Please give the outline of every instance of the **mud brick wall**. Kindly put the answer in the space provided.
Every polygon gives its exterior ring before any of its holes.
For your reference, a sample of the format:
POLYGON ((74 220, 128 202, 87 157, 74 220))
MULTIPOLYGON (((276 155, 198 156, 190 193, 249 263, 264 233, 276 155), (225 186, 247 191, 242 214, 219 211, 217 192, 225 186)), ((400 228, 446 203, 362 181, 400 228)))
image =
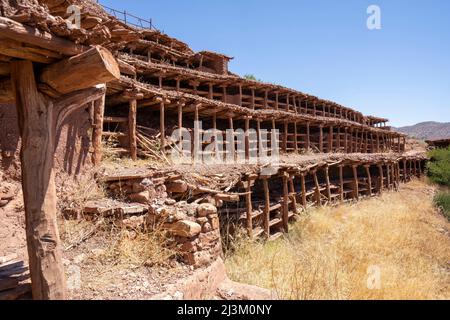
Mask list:
MULTIPOLYGON (((90 150, 91 144, 91 124, 88 110, 80 110, 68 119, 63 127, 56 137, 57 143, 55 158, 55 167, 57 171, 63 171, 74 176, 79 174, 92 166, 90 150)), ((14 105, 0 105, 0 168, 4 173, 5 177, 17 180, 20 180, 20 137, 16 109, 14 105)))

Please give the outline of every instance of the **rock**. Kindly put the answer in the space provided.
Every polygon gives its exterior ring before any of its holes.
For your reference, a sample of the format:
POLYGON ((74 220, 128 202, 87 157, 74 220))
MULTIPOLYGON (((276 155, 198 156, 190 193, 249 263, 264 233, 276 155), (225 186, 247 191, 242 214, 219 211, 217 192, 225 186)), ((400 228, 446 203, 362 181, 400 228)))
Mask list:
POLYGON ((220 223, 219 219, 218 214, 212 214, 208 216, 208 218, 209 222, 212 228, 212 230, 216 230, 219 229, 220 225, 220 223))
POLYGON ((134 229, 142 228, 144 226, 145 220, 145 216, 133 216, 129 218, 123 220, 123 226, 127 228, 134 229))
POLYGON ((197 213, 199 217, 205 217, 209 215, 216 214, 217 214, 217 208, 213 205, 209 203, 202 203, 204 204, 200 204, 197 208, 197 213))
POLYGON ((185 263, 196 268, 198 268, 202 266, 209 265, 212 257, 210 255, 207 251, 197 251, 199 252, 186 253, 183 255, 183 259, 185 263))
POLYGON ((208 233, 208 232, 212 231, 212 228, 210 223, 209 222, 205 222, 207 223, 203 224, 202 228, 202 232, 204 233, 208 233))
POLYGON ((133 182, 132 189, 133 193, 138 193, 142 192, 146 190, 146 187, 139 183, 135 182, 134 184, 133 182))
POLYGON ((167 192, 178 193, 185 193, 188 189, 188 185, 185 181, 181 180, 176 180, 166 184, 166 188, 167 192))
POLYGON ((0 207, 2 207, 6 206, 9 202, 8 200, 0 200, 0 207))
POLYGON ((148 191, 142 191, 144 192, 130 194, 129 199, 134 202, 144 204, 148 204, 150 201, 150 196, 148 191))
POLYGON ((193 252, 197 251, 197 248, 198 240, 192 240, 194 241, 190 241, 183 243, 180 247, 180 251, 183 252, 193 252))
POLYGON ((153 186, 153 183, 150 179, 146 178, 142 180, 140 184, 145 187, 147 188, 148 187, 153 186))
POLYGON ((172 199, 166 199, 164 203, 167 205, 174 205, 176 204, 176 200, 172 199))
POLYGON ((196 219, 196 222, 200 224, 202 226, 206 223, 208 222, 208 218, 206 217, 200 217, 196 219))
POLYGON ((171 224, 165 224, 164 226, 172 235, 191 238, 197 235, 201 232, 201 226, 198 224, 194 222, 187 220, 181 220, 171 224))
POLYGON ((220 297, 225 300, 270 300, 276 298, 276 294, 271 292, 270 290, 254 286, 238 283, 232 281, 227 279, 219 285, 217 292, 220 297))

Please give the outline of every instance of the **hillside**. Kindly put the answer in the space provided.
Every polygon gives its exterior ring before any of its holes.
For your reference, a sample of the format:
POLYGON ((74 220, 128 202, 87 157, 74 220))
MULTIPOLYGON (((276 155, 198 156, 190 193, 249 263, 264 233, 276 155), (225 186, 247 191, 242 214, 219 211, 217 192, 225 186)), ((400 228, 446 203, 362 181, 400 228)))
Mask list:
POLYGON ((395 129, 398 131, 409 135, 419 139, 430 140, 439 139, 450 138, 450 123, 443 123, 435 122, 429 121, 431 122, 424 122, 411 126, 402 127, 395 129))

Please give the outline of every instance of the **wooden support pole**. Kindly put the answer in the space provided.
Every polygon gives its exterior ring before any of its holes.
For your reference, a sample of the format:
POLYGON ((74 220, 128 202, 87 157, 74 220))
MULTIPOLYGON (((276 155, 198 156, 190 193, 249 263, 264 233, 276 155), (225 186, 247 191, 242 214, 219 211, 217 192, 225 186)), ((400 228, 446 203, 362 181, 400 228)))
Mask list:
POLYGON ((200 159, 202 152, 202 145, 200 139, 200 130, 199 113, 199 109, 200 105, 196 103, 194 111, 194 136, 193 147, 194 149, 192 154, 193 156, 193 160, 194 164, 197 164, 200 159))
POLYGON ((297 122, 294 122, 294 149, 297 154, 298 151, 298 133, 297 122))
POLYGON ((245 183, 247 183, 246 188, 246 197, 245 195, 246 201, 246 209, 247 213, 246 217, 247 229, 249 238, 252 239, 253 237, 253 216, 252 199, 251 180, 249 180, 245 183))
POLYGON ((270 238, 270 195, 269 191, 268 178, 264 177, 262 178, 263 184, 264 194, 265 198, 264 215, 263 223, 264 227, 264 231, 266 238, 270 238))
MULTIPOLYGON (((133 161, 137 161, 137 136, 136 132, 137 118, 137 100, 130 100, 129 103, 128 127, 129 146, 130 156, 133 161)), ((164 150, 164 144, 161 144, 161 150, 164 150)), ((160 112, 164 112, 163 107, 160 112)), ((163 131, 160 132, 162 132, 161 136, 163 136, 163 131)), ((164 118, 164 116, 162 116, 162 121, 164 118)))
POLYGON ((252 97, 251 104, 252 109, 255 110, 255 90, 253 87, 251 90, 252 97))
POLYGON ((208 99, 212 100, 214 99, 213 90, 213 86, 210 82, 210 84, 208 84, 208 99))
POLYGON ((283 227, 285 232, 288 233, 288 229, 289 211, 289 200, 288 181, 288 177, 287 173, 284 173, 282 178, 283 182, 283 208, 282 213, 283 227))
POLYGON ((242 90, 242 86, 240 83, 238 87, 239 89, 239 106, 242 106, 243 98, 242 100, 243 96, 242 90))
POLYGON ((310 133, 310 123, 308 122, 306 122, 306 151, 308 152, 310 149, 311 142, 310 133))
POLYGON ((386 164, 387 172, 387 189, 390 190, 391 190, 391 171, 390 164, 388 163, 386 164))
POLYGON ((55 117, 56 111, 51 101, 38 92, 36 84, 32 62, 19 60, 11 62, 11 71, 13 90, 15 94, 21 140, 21 164, 22 184, 25 212, 26 234, 33 298, 37 300, 66 299, 66 283, 62 260, 62 247, 57 224, 57 200, 53 164, 56 132, 55 117))
POLYGON ((294 183, 294 177, 291 173, 289 176, 289 185, 291 197, 292 205, 292 209, 295 215, 299 214, 298 213, 297 208, 297 196, 294 183))
POLYGON ((287 153, 288 139, 288 123, 286 120, 284 123, 284 130, 283 147, 283 152, 286 153, 287 153))
POLYGON ((105 95, 101 96, 103 97, 94 102, 94 122, 92 139, 93 149, 94 149, 93 156, 93 162, 94 166, 98 167, 101 162, 103 153, 102 148, 103 124, 104 115, 105 101, 105 95))
POLYGON ((178 103, 178 127, 179 129, 183 128, 183 105, 182 103, 178 103))
POLYGON ((407 181, 407 162, 405 158, 403 161, 403 182, 406 183, 407 181))
POLYGON ((368 186, 369 190, 368 192, 369 196, 373 196, 372 184, 372 180, 370 170, 370 165, 366 165, 364 166, 365 168, 368 181, 368 186))
POLYGON ((358 201, 359 199, 359 182, 357 168, 358 167, 357 165, 353 165, 352 167, 353 171, 354 183, 354 196, 358 201))
POLYGON ((338 153, 339 152, 341 151, 341 127, 338 127, 337 132, 337 145, 336 149, 338 153))
POLYGON ((333 134, 334 136, 334 130, 333 126, 330 126, 329 128, 328 145, 328 153, 332 153, 333 151, 333 147, 334 139, 333 134))
POLYGON ((344 182, 343 169, 343 165, 339 165, 339 172, 340 190, 340 199, 341 203, 343 203, 345 199, 344 196, 344 182))
POLYGON ((275 109, 278 110, 279 108, 279 94, 277 91, 275 94, 275 109))
POLYGON ((345 153, 349 153, 350 152, 348 142, 348 129, 349 128, 345 127, 345 138, 344 145, 345 153))
POLYGON ((320 186, 317 175, 317 171, 315 170, 312 171, 312 172, 314 180, 315 186, 315 196, 316 204, 317 206, 321 206, 321 197, 320 186))
POLYGON ((56 217, 56 191, 53 164, 54 154, 56 146, 54 138, 65 122, 74 112, 83 108, 88 104, 103 97, 106 90, 105 85, 99 85, 62 96, 55 101, 40 93, 37 88, 33 65, 30 61, 11 61, 11 81, 17 109, 19 129, 21 136, 21 167, 27 243, 33 298, 39 300, 46 299, 64 299, 66 295, 65 286, 65 279, 62 261, 62 251, 56 217))
POLYGON ((164 153, 165 151, 165 106, 164 102, 160 102, 160 142, 161 146, 160 147, 162 152, 164 153))
POLYGON ((234 127, 233 118, 231 117, 228 118, 229 126, 230 131, 231 129, 232 135, 232 140, 228 143, 230 143, 230 150, 232 157, 233 160, 236 160, 236 142, 234 132, 234 127))
POLYGON ((250 121, 249 117, 246 117, 245 120, 245 158, 247 162, 249 162, 250 156, 250 135, 249 131, 250 127, 250 121))
POLYGON ((329 202, 331 203, 332 199, 331 186, 329 174, 329 166, 325 166, 325 175, 326 181, 327 197, 329 202))
POLYGON ((319 125, 319 149, 320 153, 323 153, 324 152, 323 147, 323 125, 321 125, 323 124, 319 125))
POLYGON ((380 189, 379 191, 381 195, 383 193, 384 185, 384 177, 383 166, 382 164, 378 164, 379 173, 380 185, 380 189))
POLYGON ((301 178, 302 196, 302 205, 304 208, 305 209, 307 208, 307 204, 306 189, 305 173, 303 171, 300 176, 301 178))

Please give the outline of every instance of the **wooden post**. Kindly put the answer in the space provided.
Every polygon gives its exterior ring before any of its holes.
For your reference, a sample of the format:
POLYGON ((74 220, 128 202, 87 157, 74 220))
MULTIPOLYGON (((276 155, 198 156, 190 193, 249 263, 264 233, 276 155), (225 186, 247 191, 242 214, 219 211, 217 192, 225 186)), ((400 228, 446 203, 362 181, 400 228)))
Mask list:
POLYGON ((390 190, 391 190, 391 179, 390 164, 388 163, 386 164, 387 172, 387 189, 390 190))
POLYGON ((372 187, 372 180, 370 170, 370 165, 366 165, 364 166, 365 168, 368 180, 369 194, 369 196, 373 196, 372 187))
POLYGON ((287 153, 288 137, 288 123, 286 120, 284 123, 284 134, 283 145, 283 149, 284 153, 287 153))
POLYGON ((160 103, 160 138, 161 150, 164 154, 165 152, 165 105, 163 101, 161 102, 160 103))
POLYGON ((251 104, 252 109, 255 110, 255 90, 253 87, 251 90, 252 97, 251 104))
POLYGON ((315 186, 315 194, 316 202, 317 206, 321 206, 321 196, 320 187, 318 179, 316 170, 313 170, 313 175, 315 186))
POLYGON ((352 167, 353 171, 354 181, 355 186, 354 191, 354 196, 358 201, 359 199, 359 182, 357 170, 357 165, 353 165, 352 167))
MULTIPOLYGON (((129 101, 128 129, 129 145, 130 156, 133 161, 137 161, 137 138, 136 134, 137 116, 137 100, 134 99, 129 101)), ((161 150, 164 150, 164 146, 165 145, 161 144, 161 150)), ((163 107, 161 110, 162 114, 164 112, 163 107)), ((161 119, 164 119, 164 116, 162 116, 161 119)), ((163 136, 163 133, 160 135, 163 136)))
POLYGON ((323 147, 323 125, 321 125, 323 124, 319 125, 319 131, 320 129, 319 136, 319 149, 320 153, 323 153, 324 152, 323 147))
POLYGON ((289 175, 289 183, 290 191, 292 202, 292 208, 295 215, 299 214, 298 213, 297 208, 297 201, 295 188, 294 181, 294 177, 291 173, 291 175, 289 175))
POLYGON ((213 90, 213 86, 210 82, 210 84, 208 84, 208 99, 212 100, 214 99, 213 90))
POLYGON ((250 158, 250 138, 249 133, 250 125, 250 121, 249 117, 246 117, 245 120, 245 158, 247 163, 249 162, 250 158))
POLYGON ((178 103, 178 127, 180 130, 183 126, 183 105, 182 103, 178 103))
POLYGON ((242 95, 242 86, 240 83, 238 87, 239 89, 239 105, 242 106, 242 100, 243 102, 242 95))
POLYGON ((384 165, 380 164, 378 166, 379 171, 380 185, 380 189, 379 191, 381 195, 383 193, 384 185, 384 177, 383 166, 384 165))
POLYGON ((305 175, 305 174, 303 171, 301 174, 301 178, 302 196, 302 205, 304 208, 305 210, 307 207, 306 188, 305 175))
POLYGON ((18 60, 10 62, 11 70, 11 80, 18 116, 18 121, 21 138, 21 166, 23 197, 24 201, 26 233, 33 298, 37 300, 60 299, 66 299, 65 278, 62 260, 62 248, 58 230, 56 215, 57 215, 55 177, 53 168, 56 134, 69 116, 75 111, 94 101, 103 97, 106 89, 104 85, 86 89, 65 95, 56 100, 52 100, 38 91, 32 62, 18 60))
POLYGON ((340 152, 341 150, 341 127, 338 127, 337 138, 337 152, 340 152))
POLYGON ((235 143, 236 143, 235 139, 234 130, 233 118, 231 117, 229 117, 229 129, 231 130, 232 134, 232 141, 228 142, 230 143, 230 151, 232 155, 232 159, 235 160, 236 160, 236 147, 235 143))
POLYGON ((93 162, 94 166, 99 166, 101 162, 102 158, 102 146, 103 124, 104 116, 105 98, 104 94, 102 97, 94 102, 94 122, 92 140, 93 147, 94 151, 93 156, 93 162))
POLYGON ((407 181, 407 162, 405 158, 403 161, 403 182, 406 183, 407 181))
POLYGON ((275 109, 278 110, 279 108, 279 94, 277 91, 275 94, 275 109))
POLYGON ((325 176, 326 180, 327 196, 329 202, 331 203, 332 200, 331 187, 329 175, 329 167, 327 166, 325 166, 325 176))
POLYGON ((288 182, 288 178, 287 173, 284 173, 282 178, 283 182, 283 210, 282 214, 283 226, 286 233, 288 233, 288 229, 289 211, 289 199, 288 182))
POLYGON ((344 145, 345 153, 349 153, 348 142, 348 129, 349 128, 345 127, 345 138, 344 145))
POLYGON ((308 152, 310 148, 310 123, 308 122, 306 122, 306 150, 308 152))
POLYGON ((297 123, 295 120, 294 125, 294 149, 297 154, 298 151, 298 132, 297 123))
POLYGON ((251 180, 249 180, 245 183, 247 183, 246 188, 246 197, 245 195, 246 201, 246 208, 247 214, 246 218, 248 235, 251 240, 253 237, 253 216, 252 199, 251 184, 251 180))
POLYGON ((333 126, 330 126, 329 128, 328 145, 328 153, 332 153, 333 151, 333 143, 334 139, 333 134, 334 136, 334 130, 333 126))
POLYGON ((339 171, 340 189, 340 199, 341 203, 343 203, 345 199, 344 196, 344 184, 343 169, 343 165, 339 165, 339 171))
POLYGON ((264 226, 264 231, 267 239, 268 238, 270 237, 270 196, 268 182, 268 178, 264 177, 262 179, 265 198, 264 214, 264 218, 263 222, 264 226))
POLYGON ((194 139, 193 143, 194 147, 193 154, 192 152, 194 164, 197 164, 200 159, 203 150, 202 149, 202 145, 200 139, 200 131, 199 112, 199 104, 195 104, 194 115, 194 139))

